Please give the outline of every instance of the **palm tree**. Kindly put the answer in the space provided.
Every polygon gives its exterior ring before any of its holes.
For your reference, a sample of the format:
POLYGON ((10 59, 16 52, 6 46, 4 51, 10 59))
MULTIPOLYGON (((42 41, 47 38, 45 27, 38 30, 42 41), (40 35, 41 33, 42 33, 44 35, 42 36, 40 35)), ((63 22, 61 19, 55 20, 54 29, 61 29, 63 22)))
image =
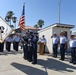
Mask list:
POLYGON ((11 26, 12 15, 13 16, 14 15, 13 11, 8 11, 6 15, 10 23, 11 26))
POLYGON ((10 22, 10 20, 9 16, 8 17, 7 14, 5 18, 6 22, 10 22))
POLYGON ((15 25, 15 29, 16 29, 16 25, 17 17, 13 16, 15 17, 12 17, 12 20, 15 25))
POLYGON ((16 22, 17 20, 16 21, 17 17, 14 16, 13 18, 13 14, 14 15, 13 11, 8 11, 5 18, 6 22, 9 23, 10 27, 14 28, 15 27, 16 27, 16 22), (11 22, 12 20, 15 25, 14 27, 12 24, 11 26, 11 22))
POLYGON ((37 21, 39 28, 40 26, 41 30, 44 24, 44 21, 42 20, 38 20, 38 23, 37 21))
POLYGON ((35 24, 34 26, 36 29, 36 33, 38 28, 39 28, 38 24, 35 24))
POLYGON ((35 24, 34 26, 35 28, 39 28, 38 24, 35 24))

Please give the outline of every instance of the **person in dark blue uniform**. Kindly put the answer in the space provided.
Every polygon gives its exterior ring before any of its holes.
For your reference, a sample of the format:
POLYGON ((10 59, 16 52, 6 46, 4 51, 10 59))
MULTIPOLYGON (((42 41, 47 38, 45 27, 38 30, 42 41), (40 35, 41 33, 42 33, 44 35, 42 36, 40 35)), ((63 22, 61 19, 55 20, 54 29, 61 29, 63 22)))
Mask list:
POLYGON ((23 38, 24 41, 23 46, 24 56, 23 57, 24 59, 28 59, 28 42, 29 36, 29 32, 26 32, 26 34, 23 38))
POLYGON ((30 32, 28 42, 28 61, 31 62, 32 60, 32 56, 33 44, 32 39, 33 41, 33 34, 34 33, 30 32))
POLYGON ((33 44, 32 57, 32 64, 37 64, 37 47, 38 37, 36 32, 34 32, 34 35, 32 40, 33 44))

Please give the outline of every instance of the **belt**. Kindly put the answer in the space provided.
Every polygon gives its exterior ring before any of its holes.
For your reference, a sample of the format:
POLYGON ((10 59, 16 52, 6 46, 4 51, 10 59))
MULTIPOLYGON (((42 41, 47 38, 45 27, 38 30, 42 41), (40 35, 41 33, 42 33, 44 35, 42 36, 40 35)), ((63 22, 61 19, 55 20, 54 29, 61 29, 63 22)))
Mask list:
POLYGON ((61 45, 65 45, 65 43, 63 44, 59 44, 61 45))
POLYGON ((57 44, 52 44, 55 45, 59 45, 57 44))

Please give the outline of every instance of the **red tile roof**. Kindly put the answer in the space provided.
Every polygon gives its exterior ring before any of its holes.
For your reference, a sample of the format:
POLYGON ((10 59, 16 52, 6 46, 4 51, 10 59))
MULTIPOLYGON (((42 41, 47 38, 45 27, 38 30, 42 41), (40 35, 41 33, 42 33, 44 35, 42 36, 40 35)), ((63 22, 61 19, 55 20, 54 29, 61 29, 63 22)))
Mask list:
POLYGON ((39 30, 39 28, 37 28, 31 26, 25 26, 26 29, 36 30, 37 29, 39 30))
MULTIPOLYGON (((25 26, 26 30, 39 30, 41 29, 37 28, 30 26, 25 26)), ((19 29, 21 28, 17 28, 16 30, 19 29)))

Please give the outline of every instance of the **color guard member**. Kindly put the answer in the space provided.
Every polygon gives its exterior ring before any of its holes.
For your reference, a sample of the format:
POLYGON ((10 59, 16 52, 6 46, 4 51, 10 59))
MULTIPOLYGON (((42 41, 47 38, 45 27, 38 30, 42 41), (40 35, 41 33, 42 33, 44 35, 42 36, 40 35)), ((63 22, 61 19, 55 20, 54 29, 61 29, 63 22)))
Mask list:
POLYGON ((24 59, 28 59, 28 42, 29 36, 29 32, 26 32, 26 34, 23 38, 24 42, 23 47, 24 55, 24 59), (26 45, 25 43, 26 41, 26 45))
POLYGON ((32 39, 33 44, 32 57, 32 64, 37 64, 37 47, 38 37, 36 32, 34 32, 33 41, 32 39))

